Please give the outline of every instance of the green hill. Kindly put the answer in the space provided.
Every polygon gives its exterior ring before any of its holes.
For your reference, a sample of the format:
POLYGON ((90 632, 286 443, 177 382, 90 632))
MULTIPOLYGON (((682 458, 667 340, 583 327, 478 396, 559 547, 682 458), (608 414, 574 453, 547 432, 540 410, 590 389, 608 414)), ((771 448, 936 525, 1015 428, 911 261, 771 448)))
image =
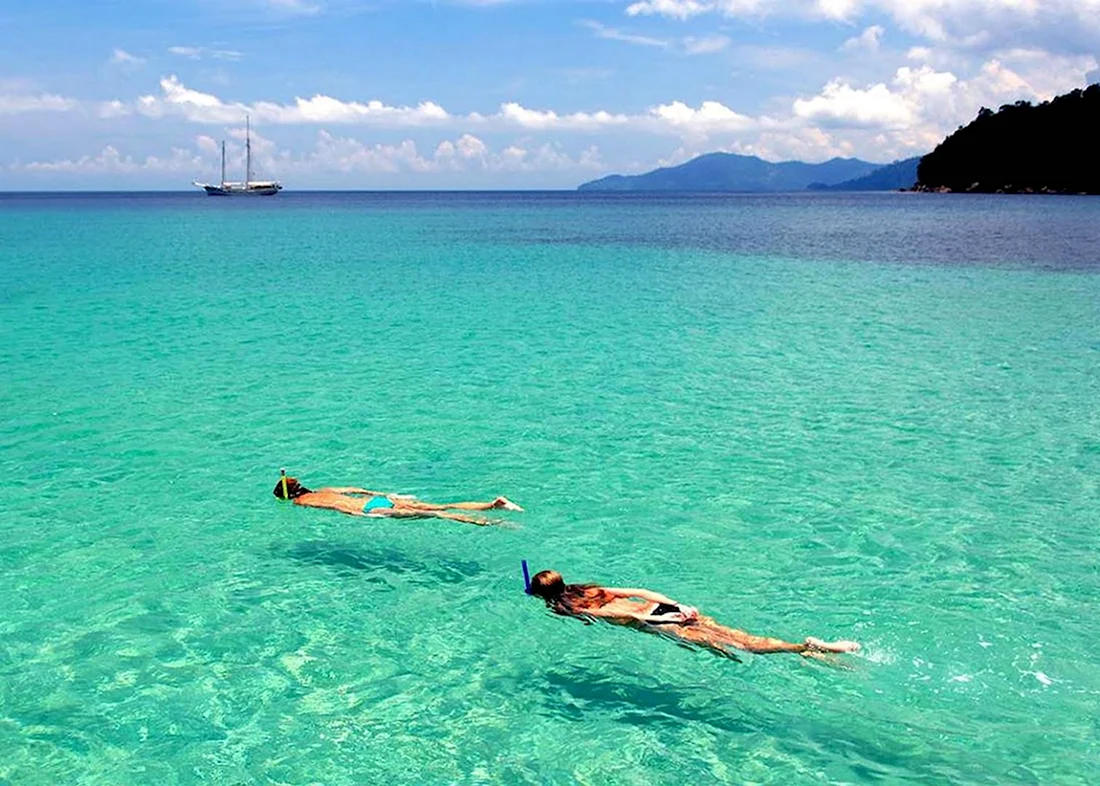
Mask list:
POLYGON ((1024 101, 1002 106, 996 113, 984 107, 974 121, 949 136, 934 150, 922 159, 918 168, 918 190, 944 190, 992 193, 1044 192, 1100 194, 1100 146, 1097 141, 1100 130, 1100 86, 1094 84, 1083 90, 1076 90, 1035 106, 1024 101))

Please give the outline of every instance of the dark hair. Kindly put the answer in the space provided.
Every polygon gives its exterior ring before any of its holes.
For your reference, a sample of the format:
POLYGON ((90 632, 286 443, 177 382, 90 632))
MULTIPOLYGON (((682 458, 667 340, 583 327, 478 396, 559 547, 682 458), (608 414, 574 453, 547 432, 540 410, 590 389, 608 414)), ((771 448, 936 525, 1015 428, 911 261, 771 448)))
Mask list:
POLYGON ((585 608, 595 602, 598 606, 606 592, 596 584, 565 584, 561 574, 552 570, 543 570, 531 578, 531 594, 543 598, 547 605, 556 613, 574 616, 584 614, 585 608))
POLYGON ((279 499, 295 499, 305 494, 312 493, 309 489, 301 485, 297 479, 293 477, 287 476, 285 480, 287 493, 284 497, 283 488, 283 478, 280 479, 273 490, 274 496, 279 499))
POLYGON ((558 572, 551 570, 543 570, 531 578, 530 589, 530 594, 543 598, 548 604, 554 602, 564 593, 566 586, 562 577, 558 572))

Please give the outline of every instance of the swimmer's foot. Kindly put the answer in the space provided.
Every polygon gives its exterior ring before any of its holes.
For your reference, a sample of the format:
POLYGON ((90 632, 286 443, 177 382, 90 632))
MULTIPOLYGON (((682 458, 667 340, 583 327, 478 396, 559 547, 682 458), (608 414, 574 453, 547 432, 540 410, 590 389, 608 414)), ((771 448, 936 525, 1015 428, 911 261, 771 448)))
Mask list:
POLYGON ((495 509, 503 509, 513 511, 523 512, 525 510, 522 507, 511 501, 507 497, 499 496, 493 501, 492 506, 495 509))
POLYGON ((843 640, 834 642, 826 642, 820 639, 813 637, 806 637, 805 642, 808 652, 823 653, 846 653, 855 652, 860 649, 860 645, 856 642, 843 640))

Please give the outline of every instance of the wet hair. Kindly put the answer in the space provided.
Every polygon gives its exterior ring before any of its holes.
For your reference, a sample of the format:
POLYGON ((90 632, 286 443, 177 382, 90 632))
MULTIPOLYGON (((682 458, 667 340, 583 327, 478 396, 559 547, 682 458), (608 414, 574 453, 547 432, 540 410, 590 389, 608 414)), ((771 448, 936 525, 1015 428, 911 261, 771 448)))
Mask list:
POLYGON ((530 587, 530 594, 543 598, 548 604, 554 602, 564 593, 566 586, 560 573, 552 570, 545 570, 536 574, 531 578, 530 587))
POLYGON ((284 496, 283 489, 283 481, 281 477, 273 490, 273 495, 279 499, 295 499, 305 494, 312 493, 309 489, 300 484, 295 477, 286 476, 286 484, 287 496, 284 496))
POLYGON ((607 593, 596 584, 565 584, 561 574, 552 570, 544 570, 531 577, 531 594, 542 598, 553 611, 560 614, 572 615, 585 614, 585 607, 595 604, 600 605, 610 599, 602 597, 607 593))

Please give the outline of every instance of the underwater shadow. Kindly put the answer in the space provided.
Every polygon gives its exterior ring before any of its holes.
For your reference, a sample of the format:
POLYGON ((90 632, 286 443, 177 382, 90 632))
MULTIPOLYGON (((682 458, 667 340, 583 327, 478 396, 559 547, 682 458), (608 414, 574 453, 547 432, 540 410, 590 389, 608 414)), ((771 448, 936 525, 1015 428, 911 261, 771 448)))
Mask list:
POLYGON ((603 675, 581 668, 573 668, 566 671, 551 671, 545 676, 550 690, 542 697, 545 713, 572 720, 581 720, 585 716, 581 708, 561 702, 554 692, 563 692, 572 700, 608 713, 619 722, 642 727, 654 725, 678 724, 684 722, 700 723, 723 731, 741 734, 758 732, 760 728, 758 724, 741 721, 731 715, 726 705, 720 713, 707 711, 708 701, 700 705, 697 691, 678 690, 659 686, 649 686, 625 679, 603 675))
POLYGON ((400 576, 405 582, 420 586, 431 586, 441 584, 457 584, 482 573, 484 568, 478 563, 452 559, 424 560, 412 558, 393 548, 374 547, 323 540, 311 540, 284 547, 273 547, 274 556, 331 569, 343 575, 365 575, 367 580, 373 583, 389 583, 388 578, 400 576))
MULTIPOLYGON (((705 686, 697 685, 683 689, 645 685, 635 678, 602 674, 579 666, 546 673, 546 689, 539 701, 539 712, 568 721, 589 721, 588 711, 604 712, 614 721, 639 727, 670 726, 694 723, 737 735, 763 734, 775 740, 779 747, 801 758, 817 756, 814 751, 834 751, 835 757, 865 780, 921 780, 931 782, 996 782, 976 776, 987 774, 978 761, 963 766, 947 752, 950 746, 933 747, 906 722, 853 715, 854 728, 818 715, 794 714, 758 705, 768 697, 752 691, 751 707, 738 707, 730 697, 707 696, 705 686)), ((821 754, 820 767, 827 767, 835 759, 821 754)), ((951 731, 924 729, 938 737, 951 731)))

